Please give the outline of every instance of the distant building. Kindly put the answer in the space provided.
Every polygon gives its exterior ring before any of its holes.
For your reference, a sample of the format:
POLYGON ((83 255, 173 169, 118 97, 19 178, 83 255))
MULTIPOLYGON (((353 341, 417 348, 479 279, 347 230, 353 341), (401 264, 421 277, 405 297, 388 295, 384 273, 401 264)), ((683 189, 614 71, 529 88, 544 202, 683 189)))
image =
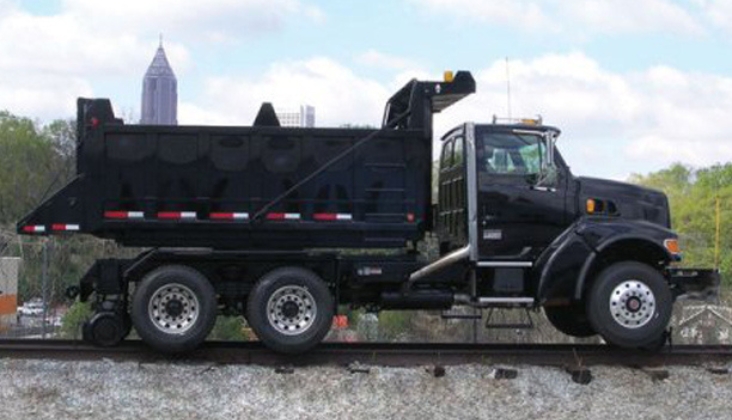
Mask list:
POLYGON ((167 59, 162 43, 162 36, 160 44, 153 59, 144 76, 142 94, 141 124, 164 125, 177 125, 177 80, 167 59))
POLYGON ((276 112, 278 118, 281 126, 286 127, 315 127, 315 107, 308 105, 301 105, 298 111, 290 111, 276 112))

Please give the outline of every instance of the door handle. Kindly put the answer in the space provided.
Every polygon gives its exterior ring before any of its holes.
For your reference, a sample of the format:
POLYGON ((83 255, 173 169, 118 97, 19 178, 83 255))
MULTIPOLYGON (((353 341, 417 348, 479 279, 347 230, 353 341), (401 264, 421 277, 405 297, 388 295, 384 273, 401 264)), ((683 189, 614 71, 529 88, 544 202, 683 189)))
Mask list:
POLYGON ((556 188, 552 187, 538 186, 530 186, 530 189, 538 191, 551 192, 555 192, 557 191, 556 188))

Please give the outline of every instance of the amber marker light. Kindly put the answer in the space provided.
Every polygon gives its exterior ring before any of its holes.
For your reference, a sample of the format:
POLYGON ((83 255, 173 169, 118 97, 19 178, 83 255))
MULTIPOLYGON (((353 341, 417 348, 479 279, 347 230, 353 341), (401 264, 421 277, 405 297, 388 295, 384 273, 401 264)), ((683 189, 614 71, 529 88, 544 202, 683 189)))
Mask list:
POLYGON ((444 82, 449 83, 453 82, 454 78, 454 75, 452 71, 445 71, 443 74, 444 78, 444 82))
POLYGON ((586 204, 586 210, 588 214, 591 214, 595 212, 596 208, 596 203, 594 199, 587 199, 586 204))
POLYGON ((667 239, 664 241, 664 245, 667 250, 672 254, 680 254, 681 252, 679 245, 678 240, 674 238, 675 239, 667 239))

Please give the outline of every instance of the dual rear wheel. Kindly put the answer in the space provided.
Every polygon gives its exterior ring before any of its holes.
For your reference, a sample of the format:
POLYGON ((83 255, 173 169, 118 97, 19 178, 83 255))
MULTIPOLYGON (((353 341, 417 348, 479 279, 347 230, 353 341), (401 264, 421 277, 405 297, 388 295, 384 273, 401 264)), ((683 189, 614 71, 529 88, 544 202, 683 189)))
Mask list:
MULTIPOLYGON (((203 342, 213 328, 218 312, 216 291, 206 277, 196 270, 185 266, 163 266, 146 275, 140 282, 134 294, 131 315, 136 331, 148 345, 162 352, 183 352, 193 350, 203 342)), ((317 345, 329 331, 334 309, 333 300, 328 286, 314 272, 296 267, 286 267, 273 270, 261 278, 250 293, 247 303, 247 321, 262 342, 274 350, 287 353, 303 352, 317 345)))

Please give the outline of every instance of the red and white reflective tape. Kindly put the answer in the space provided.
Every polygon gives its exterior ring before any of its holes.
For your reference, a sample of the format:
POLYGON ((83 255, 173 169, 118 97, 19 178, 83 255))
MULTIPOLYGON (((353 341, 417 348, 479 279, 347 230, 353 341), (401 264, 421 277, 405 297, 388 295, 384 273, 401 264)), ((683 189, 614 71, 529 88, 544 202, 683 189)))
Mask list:
POLYGON ((243 212, 214 212, 209 215, 211 220, 249 220, 249 213, 243 212))
POLYGON ((164 211, 157 213, 157 218, 163 220, 193 220, 197 218, 196 212, 186 212, 164 211))
POLYGON ((54 224, 51 226, 51 230, 54 231, 70 232, 79 231, 81 227, 77 224, 54 224))
POLYGON ((296 220, 300 220, 301 218, 301 214, 299 213, 268 213, 266 216, 267 220, 278 220, 276 221, 286 220, 291 221, 296 220))
POLYGON ((126 220, 130 219, 135 220, 135 219, 139 220, 144 218, 144 213, 141 211, 104 211, 104 217, 108 219, 117 219, 126 220))
POLYGON ((23 227, 23 232, 28 233, 44 233, 47 231, 46 230, 45 226, 41 225, 28 225, 23 227))
POLYGON ((312 218, 317 221, 352 221, 352 214, 342 213, 315 213, 312 218))

